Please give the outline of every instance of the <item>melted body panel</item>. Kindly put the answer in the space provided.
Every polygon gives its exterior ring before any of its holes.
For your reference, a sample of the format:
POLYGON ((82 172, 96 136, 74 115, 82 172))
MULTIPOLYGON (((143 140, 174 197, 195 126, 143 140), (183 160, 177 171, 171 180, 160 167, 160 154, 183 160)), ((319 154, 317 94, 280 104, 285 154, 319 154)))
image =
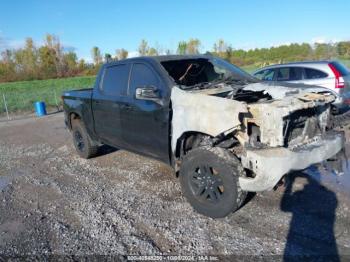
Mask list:
POLYGON ((245 103, 199 93, 193 93, 188 91, 184 91, 177 87, 173 87, 171 97, 173 114, 172 125, 172 151, 175 151, 177 140, 186 132, 194 131, 210 135, 214 137, 229 130, 232 130, 240 127, 241 123, 238 112, 247 113, 247 106, 245 103))

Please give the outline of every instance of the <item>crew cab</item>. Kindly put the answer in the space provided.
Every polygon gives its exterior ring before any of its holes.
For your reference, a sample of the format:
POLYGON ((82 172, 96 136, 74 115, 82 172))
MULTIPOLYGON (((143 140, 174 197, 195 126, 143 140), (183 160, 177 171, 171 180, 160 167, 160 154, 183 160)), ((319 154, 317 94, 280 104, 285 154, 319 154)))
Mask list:
POLYGON ((195 56, 166 56, 140 57, 106 63, 102 66, 93 88, 64 92, 63 96, 66 125, 72 133, 74 145, 79 155, 84 158, 89 158, 95 155, 100 145, 105 144, 157 159, 173 167, 179 178, 184 195, 196 211, 210 217, 223 217, 238 209, 249 191, 256 192, 273 189, 284 176, 293 170, 299 170, 332 157, 343 148, 343 135, 332 130, 330 106, 336 97, 324 88, 300 85, 284 84, 279 85, 262 82, 235 66, 219 58, 205 55, 195 56))

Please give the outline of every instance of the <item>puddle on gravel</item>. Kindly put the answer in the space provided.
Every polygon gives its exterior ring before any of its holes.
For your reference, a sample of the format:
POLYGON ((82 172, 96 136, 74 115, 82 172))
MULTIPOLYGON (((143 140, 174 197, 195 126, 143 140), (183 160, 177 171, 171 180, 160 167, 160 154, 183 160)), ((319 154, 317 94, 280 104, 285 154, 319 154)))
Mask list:
POLYGON ((4 176, 0 176, 0 191, 4 190, 15 178, 25 175, 26 174, 22 171, 19 170, 12 173, 11 174, 11 175, 4 176))
POLYGON ((311 176, 317 180, 322 184, 326 186, 329 186, 332 190, 337 191, 339 191, 343 193, 350 199, 350 172, 348 171, 342 174, 343 173, 337 173, 333 171, 325 170, 324 167, 320 166, 313 166, 308 169, 304 172, 311 176))
POLYGON ((9 177, 5 176, 1 176, 0 179, 0 191, 4 190, 4 189, 10 184, 11 180, 9 177))
POLYGON ((342 151, 335 156, 331 161, 325 161, 319 164, 312 166, 305 170, 305 173, 311 176, 322 184, 329 187, 333 190, 338 192, 339 191, 343 193, 350 199, 350 158, 349 160, 350 154, 350 143, 347 143, 342 151))

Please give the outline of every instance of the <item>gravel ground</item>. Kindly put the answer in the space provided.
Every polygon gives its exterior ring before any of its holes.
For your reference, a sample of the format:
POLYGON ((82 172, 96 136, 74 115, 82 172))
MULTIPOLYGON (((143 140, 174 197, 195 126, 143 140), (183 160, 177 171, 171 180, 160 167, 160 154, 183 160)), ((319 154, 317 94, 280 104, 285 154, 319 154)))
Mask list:
POLYGON ((211 219, 196 213, 182 196, 178 181, 171 169, 162 163, 121 150, 103 147, 100 156, 89 160, 80 159, 74 151, 69 131, 64 128, 62 113, 38 119, 29 119, 0 123, 0 254, 12 256, 17 255, 98 255, 135 254, 146 255, 169 254, 194 255, 296 255, 301 254, 350 255, 349 188, 336 185, 341 181, 349 181, 350 172, 346 172, 340 178, 329 172, 320 172, 316 168, 289 176, 294 182, 288 194, 289 187, 281 187, 275 191, 256 194, 237 212, 223 219, 211 219), (322 186, 306 174, 321 175, 322 186))

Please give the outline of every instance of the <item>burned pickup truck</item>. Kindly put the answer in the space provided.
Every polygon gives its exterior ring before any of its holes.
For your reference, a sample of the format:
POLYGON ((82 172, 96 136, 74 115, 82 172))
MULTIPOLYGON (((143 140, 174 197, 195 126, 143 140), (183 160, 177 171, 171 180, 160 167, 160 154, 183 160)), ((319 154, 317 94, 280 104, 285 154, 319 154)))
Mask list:
POLYGON ((196 211, 205 215, 216 218, 225 216, 239 208, 249 191, 255 192, 273 189, 283 177, 291 171, 304 169, 311 165, 333 157, 343 147, 343 135, 332 130, 330 107, 335 97, 322 88, 285 85, 278 86, 261 82, 235 66, 221 59, 210 56, 159 56, 134 58, 108 63, 102 66, 93 89, 70 91, 63 93, 66 126, 71 130, 75 147, 79 155, 84 158, 89 158, 95 155, 100 145, 105 144, 154 158, 171 165, 179 176, 184 195, 196 211))

